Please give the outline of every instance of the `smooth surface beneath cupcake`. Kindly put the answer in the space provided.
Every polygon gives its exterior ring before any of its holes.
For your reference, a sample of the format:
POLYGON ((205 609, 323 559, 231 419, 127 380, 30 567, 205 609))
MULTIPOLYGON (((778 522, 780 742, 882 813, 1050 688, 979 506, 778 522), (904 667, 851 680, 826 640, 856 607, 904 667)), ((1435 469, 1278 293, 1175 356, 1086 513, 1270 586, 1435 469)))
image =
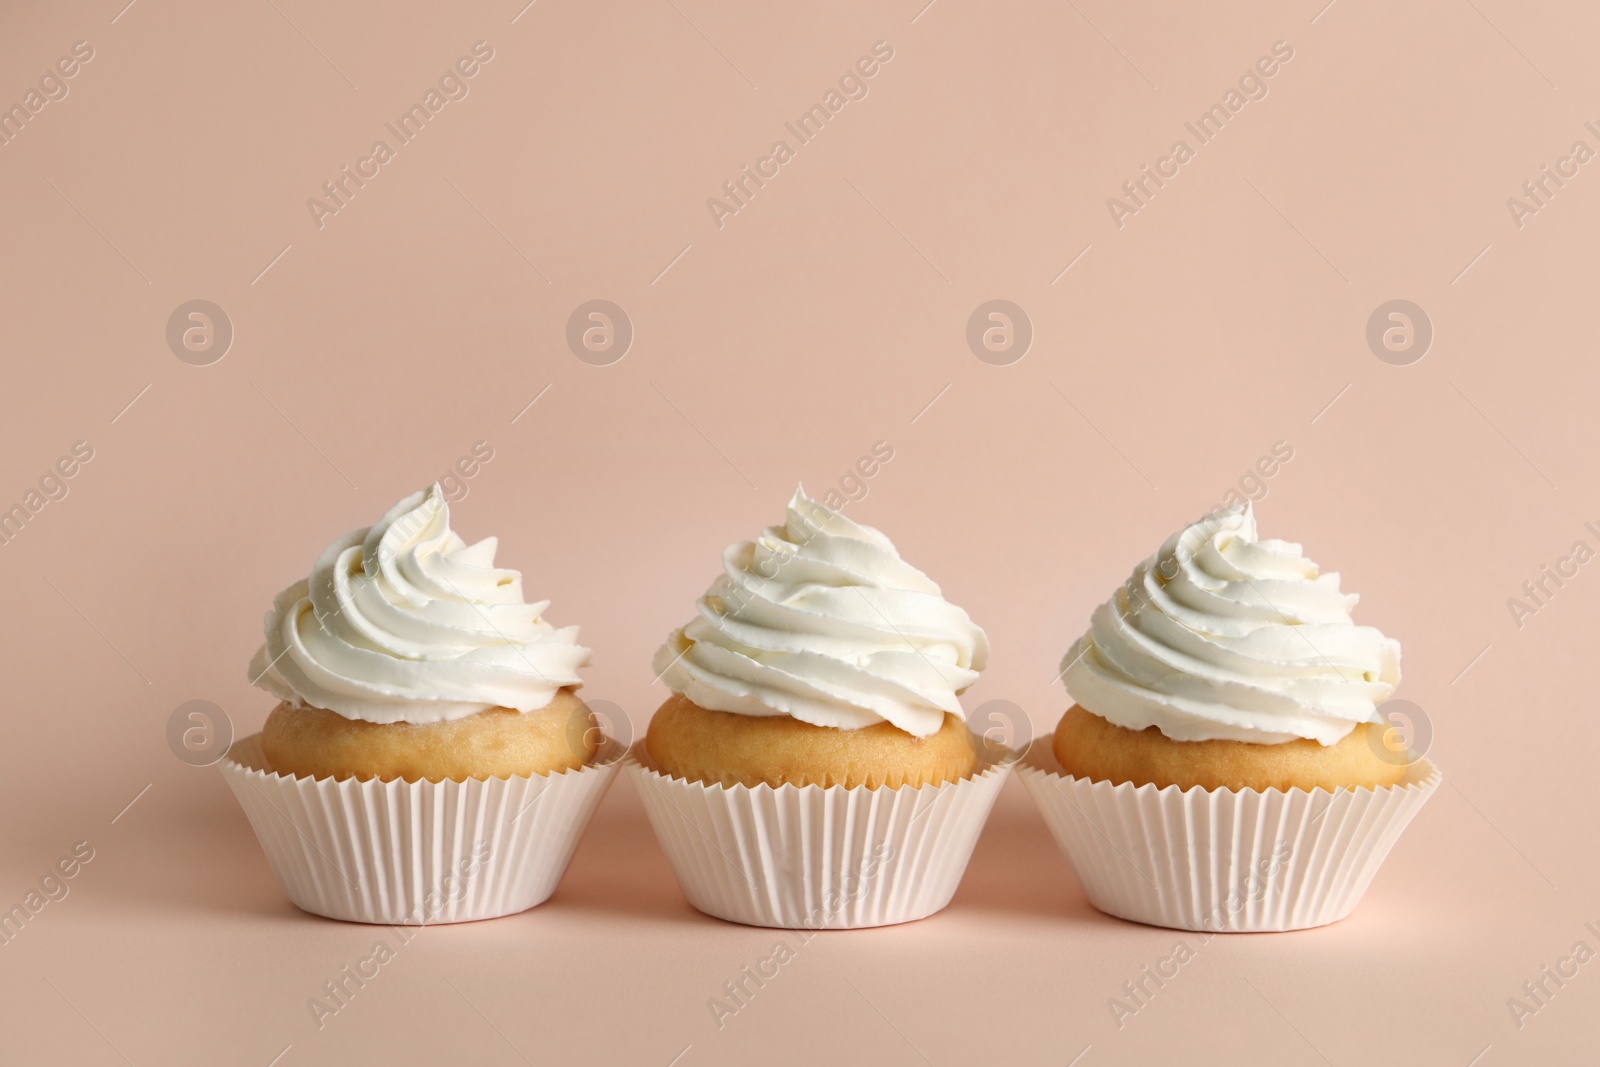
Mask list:
POLYGON ((263 752, 276 773, 298 776, 417 781, 442 781, 537 775, 581 767, 594 755, 600 734, 587 707, 571 688, 562 688, 545 708, 527 713, 499 707, 448 722, 379 724, 349 719, 332 711, 279 704, 268 718, 262 736, 263 752))
POLYGON ((1137 732, 1115 725, 1075 704, 1062 719, 1054 734, 1053 753, 1067 774, 1091 780, 1165 787, 1241 790, 1373 788, 1399 784, 1408 771, 1403 761, 1382 759, 1373 748, 1366 731, 1384 727, 1359 724, 1338 743, 1326 746, 1305 738, 1278 744, 1255 744, 1233 740, 1173 741, 1154 726, 1137 732))
POLYGON ((886 722, 853 730, 816 726, 783 715, 753 716, 703 709, 680 694, 673 694, 656 713, 647 732, 645 751, 653 768, 667 775, 722 786, 769 784, 891 788, 958 781, 974 773, 978 758, 965 722, 948 713, 940 731, 920 739, 886 722))

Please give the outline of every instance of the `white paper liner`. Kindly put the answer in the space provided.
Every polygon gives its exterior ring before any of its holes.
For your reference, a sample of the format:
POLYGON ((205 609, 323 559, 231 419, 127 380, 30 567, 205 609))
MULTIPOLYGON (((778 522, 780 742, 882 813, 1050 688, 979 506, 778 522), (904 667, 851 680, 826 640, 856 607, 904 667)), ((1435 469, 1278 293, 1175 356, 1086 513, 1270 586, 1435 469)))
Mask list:
POLYGON ((883 926, 921 919, 944 908, 952 898, 1010 766, 992 763, 963 781, 933 786, 870 789, 865 787, 721 786, 668 777, 640 763, 637 745, 625 765, 689 904, 708 915, 747 925, 796 929, 847 929, 883 926))
POLYGON ((432 783, 283 776, 270 770, 257 733, 236 743, 219 765, 259 839, 274 872, 293 904, 306 911, 335 919, 371 923, 423 925, 487 919, 516 913, 540 904, 553 893, 592 814, 617 771, 620 748, 612 741, 581 769, 548 775, 432 783))
POLYGON ((1426 759, 1413 764, 1401 785, 1376 789, 1232 791, 1110 784, 1066 775, 1053 756, 1048 735, 1019 763, 1018 775, 1037 803, 1051 832, 1074 867, 1092 905, 1105 913, 1150 925, 1209 932, 1256 932, 1304 929, 1339 921, 1354 910, 1397 838, 1442 781, 1442 774, 1426 759))

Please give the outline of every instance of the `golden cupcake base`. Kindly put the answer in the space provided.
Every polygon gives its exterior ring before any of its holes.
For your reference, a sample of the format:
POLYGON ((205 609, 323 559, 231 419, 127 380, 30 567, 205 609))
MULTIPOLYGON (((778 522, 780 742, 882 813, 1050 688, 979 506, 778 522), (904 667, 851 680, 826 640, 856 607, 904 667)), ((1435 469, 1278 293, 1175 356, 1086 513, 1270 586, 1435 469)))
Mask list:
POLYGON ((1117 726, 1075 704, 1057 725, 1052 748, 1056 760, 1068 775, 1106 783, 1232 790, 1375 788, 1399 784, 1407 775, 1403 754, 1381 757, 1368 733, 1368 724, 1360 724, 1341 741, 1329 747, 1305 738, 1280 744, 1254 744, 1232 740, 1173 741, 1153 726, 1139 732, 1117 726))
POLYGON ((449 722, 379 724, 349 719, 332 711, 279 704, 268 717, 262 734, 265 756, 280 774, 344 780, 458 781, 547 774, 584 766, 594 754, 599 734, 588 708, 571 688, 562 688, 545 708, 525 713, 499 707, 449 722))
POLYGON ((927 738, 917 738, 886 722, 858 729, 840 729, 811 725, 786 715, 752 716, 704 709, 680 694, 673 694, 658 710, 650 723, 644 747, 644 761, 668 776, 706 784, 745 785, 895 788, 956 782, 971 776, 978 764, 974 743, 964 721, 947 713, 941 730, 927 738))

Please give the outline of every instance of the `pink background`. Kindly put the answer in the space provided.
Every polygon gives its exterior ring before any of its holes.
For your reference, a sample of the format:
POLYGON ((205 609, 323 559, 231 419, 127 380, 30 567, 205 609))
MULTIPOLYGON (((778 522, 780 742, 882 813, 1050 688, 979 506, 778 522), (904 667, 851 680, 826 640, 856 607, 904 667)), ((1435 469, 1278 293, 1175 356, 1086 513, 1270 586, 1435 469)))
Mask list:
POLYGON ((824 3, 763 11, 707 0, 369 5, 73 0, 0 15, 0 103, 18 100, 79 40, 95 55, 0 153, 0 307, 5 341, 0 500, 8 508, 79 440, 95 455, 0 553, 8 691, 0 904, 9 908, 78 840, 96 856, 0 955, 5 1062, 321 1064, 470 1057, 480 1063, 1001 1062, 1574 1063, 1599 1057, 1600 963, 1590 963, 1519 1030, 1505 1003, 1600 921, 1590 678, 1600 581, 1585 567, 1519 628, 1506 603, 1600 521, 1593 443, 1597 178, 1587 165, 1519 228, 1505 202, 1600 120, 1600 18, 1573 0, 1217 5, 824 3), (906 928, 819 936, 721 1031, 705 1002, 784 935, 707 920, 684 904, 629 784, 612 789, 553 900, 496 923, 427 930, 320 1031, 305 1001, 372 946, 375 930, 309 918, 287 903, 219 774, 174 759, 164 729, 179 703, 214 700, 249 734, 272 704, 244 678, 269 600, 333 540, 442 473, 481 440, 495 450, 454 511, 465 536, 500 535, 503 560, 596 650, 586 695, 618 702, 640 732, 665 694, 648 661, 715 572, 721 547, 777 521, 797 481, 820 495, 880 440, 895 451, 848 513, 883 529, 989 631, 996 653, 968 701, 1014 700, 1044 734, 1066 706, 1055 665, 1096 604, 1173 529, 1218 502, 1279 440, 1294 449, 1257 506, 1264 533, 1298 541, 1364 598, 1357 616, 1404 641, 1405 697, 1426 709, 1447 783, 1409 830, 1352 919, 1319 932, 1216 939, 1119 1031, 1106 1002, 1182 937, 1093 912, 1019 785, 1009 784, 950 909, 906 928), (317 227, 305 205, 480 39, 495 56, 344 208, 317 227), (894 58, 720 230, 705 204, 881 40, 894 58), (1120 230, 1105 203, 1170 145, 1279 40, 1294 58, 1120 230), (567 316, 596 297, 622 305, 637 334, 621 362, 592 367, 566 348, 567 316), (967 316, 997 297, 1025 308, 1036 336, 1021 362, 992 367, 966 347, 967 316), (167 317, 195 297, 221 305, 236 334, 220 363, 189 366, 167 348, 167 317), (1367 348, 1368 315, 1397 297, 1424 307, 1436 334, 1422 361, 1394 367, 1367 348))

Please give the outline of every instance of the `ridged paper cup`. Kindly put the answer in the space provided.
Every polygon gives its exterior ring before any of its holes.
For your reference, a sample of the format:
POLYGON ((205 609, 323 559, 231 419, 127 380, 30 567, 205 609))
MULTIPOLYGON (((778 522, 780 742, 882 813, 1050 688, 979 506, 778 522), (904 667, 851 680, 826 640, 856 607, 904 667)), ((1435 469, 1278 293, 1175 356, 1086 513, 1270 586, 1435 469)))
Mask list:
POLYGON ((435 782, 364 781, 284 775, 274 772, 263 754, 260 733, 237 742, 218 765, 252 825, 273 870, 291 901, 302 910, 331 918, 368 923, 420 925, 478 920, 518 913, 542 903, 553 893, 591 816, 616 773, 623 747, 609 740, 583 768, 545 775, 435 782))
POLYGON ((952 898, 1009 768, 1009 760, 986 763, 970 778, 934 786, 890 788, 702 784, 662 774, 649 766, 641 742, 626 761, 627 773, 637 787, 653 827, 689 903, 708 915, 746 925, 795 929, 850 929, 890 925, 921 919, 944 908, 952 898))
POLYGON ((1207 932, 1260 932, 1304 929, 1336 922, 1353 911, 1400 834, 1443 780, 1439 770, 1425 759, 1411 765, 1401 785, 1375 789, 1231 791, 1109 784, 1066 775, 1055 759, 1047 736, 1020 762, 1018 774, 1037 803, 1052 834, 1073 865, 1092 905, 1109 915, 1157 926, 1207 932))

